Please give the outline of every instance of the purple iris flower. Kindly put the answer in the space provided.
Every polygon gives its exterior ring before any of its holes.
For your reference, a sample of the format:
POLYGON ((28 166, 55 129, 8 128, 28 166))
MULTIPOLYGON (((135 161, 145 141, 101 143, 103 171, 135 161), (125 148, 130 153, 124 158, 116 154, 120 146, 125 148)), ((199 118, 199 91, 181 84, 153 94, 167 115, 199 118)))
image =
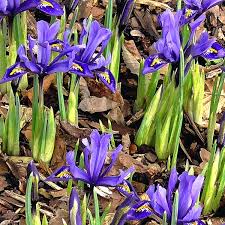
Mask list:
POLYGON ((203 32, 200 37, 196 44, 193 44, 190 49, 191 49, 191 54, 193 58, 195 58, 199 56, 202 56, 203 58, 211 60, 212 59, 217 59, 225 57, 225 50, 216 40, 216 38, 210 38, 207 32, 203 32))
POLYGON ((185 5, 182 11, 182 17, 181 24, 185 24, 189 22, 192 18, 196 19, 202 14, 208 10, 216 5, 217 5, 224 1, 222 0, 184 0, 185 5))
POLYGON ((63 14, 63 10, 60 5, 56 1, 52 0, 26 0, 22 2, 20 1, 22 0, 1 0, 0 3, 0 19, 4 17, 5 16, 13 16, 24 11, 34 8, 36 8, 50 15, 55 16, 59 16, 63 14))
POLYGON ((72 178, 76 180, 81 180, 88 184, 92 187, 97 186, 116 186, 122 182, 134 169, 133 166, 126 171, 121 171, 120 175, 116 176, 106 176, 111 169, 115 163, 119 153, 122 149, 122 145, 120 145, 112 152, 111 157, 111 161, 110 165, 106 167, 104 166, 107 155, 107 152, 110 144, 111 134, 104 134, 100 135, 98 131, 94 129, 90 136, 90 142, 86 139, 81 140, 85 146, 84 151, 84 157, 85 169, 81 169, 76 166, 74 159, 74 152, 72 151, 68 152, 66 157, 67 165, 60 168, 47 178, 47 180, 52 181, 67 181, 72 178))
POLYGON ((72 53, 74 58, 72 66, 70 72, 75 74, 79 76, 94 78, 96 77, 100 79, 104 84, 107 87, 113 92, 117 91, 116 90, 116 82, 112 73, 106 67, 110 62, 110 58, 106 59, 102 54, 110 39, 112 34, 110 30, 106 28, 100 26, 100 25, 97 21, 93 21, 90 26, 89 30, 87 32, 87 27, 84 25, 79 42, 80 48, 72 53), (83 45, 83 41, 86 37, 87 43, 83 45))
POLYGON ((93 21, 90 25, 89 30, 87 27, 86 20, 84 20, 83 27, 80 37, 79 41, 79 45, 71 46, 68 40, 69 35, 70 31, 68 29, 64 34, 63 42, 62 40, 57 40, 49 41, 53 51, 64 53, 69 51, 69 55, 73 58, 73 62, 69 72, 83 77, 98 78, 103 82, 105 86, 109 88, 112 92, 116 92, 116 82, 114 77, 112 73, 107 68, 107 66, 111 61, 110 57, 106 59, 102 54, 110 39, 112 34, 110 30, 101 26, 97 21, 93 21))
POLYGON ((125 29, 131 14, 134 6, 135 2, 134 0, 118 1, 119 0, 115 1, 117 2, 117 13, 119 17, 119 31, 120 33, 125 29))
MULTIPOLYGON (((181 11, 179 11, 174 15, 170 10, 166 10, 160 18, 162 29, 162 38, 158 40, 155 44, 155 48, 157 53, 149 56, 145 61, 144 65, 143 74, 155 72, 170 62, 175 68, 179 67, 180 52, 181 46, 180 31, 180 27, 181 11)), ((207 32, 203 32, 197 42, 193 44, 193 39, 196 31, 198 27, 205 19, 205 15, 201 15, 195 20, 189 24, 190 30, 190 34, 189 39, 184 48, 185 64, 185 73, 186 75, 191 65, 191 61, 199 57, 202 57, 209 60, 222 58, 225 57, 225 49, 217 42, 215 38, 210 38, 207 32)))
POLYGON ((61 59, 65 56, 65 52, 60 54, 51 61, 51 46, 48 41, 52 41, 55 38, 59 30, 60 26, 59 20, 50 26, 47 22, 43 21, 37 22, 38 37, 38 41, 30 37, 29 40, 29 55, 31 56, 31 60, 28 58, 25 46, 21 45, 18 50, 18 59, 16 63, 7 69, 3 77, 0 81, 0 83, 8 82, 17 78, 21 78, 24 74, 28 73, 32 73, 42 78, 47 75, 57 72, 67 72, 72 64, 72 59, 68 57, 61 59), (34 52, 34 48, 38 45, 37 56, 34 52))
POLYGON ((38 186, 40 178, 39 175, 37 168, 35 165, 33 160, 31 161, 30 162, 27 167, 27 177, 28 179, 30 175, 32 172, 33 177, 32 188, 31 198, 33 202, 37 202, 39 197, 38 196, 38 186))
POLYGON ((70 195, 69 204, 69 208, 70 224, 73 225, 82 225, 81 214, 80 206, 80 202, 78 194, 75 188, 73 188, 70 195))
POLYGON ((144 65, 143 74, 155 72, 156 71, 164 66, 169 63, 176 63, 179 61, 180 57, 180 53, 181 43, 180 38, 179 23, 181 16, 181 11, 180 11, 175 14, 173 14, 170 10, 166 10, 160 17, 160 21, 162 28, 162 38, 157 41, 154 46, 157 52, 157 53, 149 56, 145 61, 144 65))
MULTIPOLYGON (((168 188, 166 189, 160 186, 151 185, 145 193, 139 197, 137 195, 134 189, 131 188, 131 184, 128 183, 128 181, 124 181, 123 185, 120 185, 117 189, 127 196, 130 202, 129 210, 124 214, 122 220, 121 218, 122 223, 112 223, 112 225, 117 224, 123 225, 125 221, 132 220, 143 219, 153 214, 157 215, 158 217, 163 218, 164 211, 166 213, 168 222, 170 222, 172 217, 173 199, 174 194, 178 185, 179 200, 178 198, 178 213, 177 224, 182 224, 187 225, 191 223, 196 221, 200 224, 203 223, 199 220, 202 211, 202 207, 198 203, 198 198, 200 194, 203 185, 204 177, 200 175, 196 177, 188 174, 188 172, 183 172, 179 177, 175 168, 171 172, 169 180, 168 188)), ((124 207, 123 203, 120 207, 124 207)))

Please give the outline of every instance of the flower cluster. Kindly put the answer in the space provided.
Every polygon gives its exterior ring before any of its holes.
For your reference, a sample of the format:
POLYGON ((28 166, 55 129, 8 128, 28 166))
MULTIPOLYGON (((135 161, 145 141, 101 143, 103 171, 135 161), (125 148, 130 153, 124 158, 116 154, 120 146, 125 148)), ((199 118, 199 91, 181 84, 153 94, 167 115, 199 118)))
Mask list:
POLYGON ((51 175, 46 180, 53 181, 67 181, 70 179, 79 180, 83 181, 88 184, 92 187, 97 186, 116 186, 124 181, 123 180, 134 170, 133 166, 126 171, 121 171, 120 175, 116 176, 106 176, 110 171, 112 167, 115 163, 119 153, 122 149, 122 145, 120 145, 112 152, 111 157, 111 163, 106 167, 104 166, 106 159, 111 137, 111 134, 104 134, 100 135, 97 130, 93 130, 90 136, 90 144, 87 139, 83 139, 83 144, 85 145, 84 152, 84 159, 85 169, 82 169, 77 166, 74 160, 74 152, 72 151, 68 152, 66 157, 67 165, 63 166, 57 170, 51 175))
POLYGON ((37 24, 38 36, 37 40, 29 37, 28 41, 29 45, 29 49, 27 54, 25 45, 21 45, 18 50, 17 62, 13 65, 9 67, 0 82, 1 83, 11 81, 17 78, 21 78, 25 73, 32 73, 41 77, 58 72, 68 72, 76 74, 79 76, 95 78, 96 77, 100 79, 112 92, 116 92, 116 83, 113 74, 106 67, 110 62, 110 58, 106 60, 102 54, 111 36, 111 31, 101 26, 97 21, 93 21, 90 26, 89 31, 87 28, 84 21, 84 27, 79 40, 79 45, 71 46, 68 40, 69 31, 65 32, 64 41, 58 40, 57 35, 61 24, 58 21, 51 25, 44 21, 39 21, 37 24), (52 59, 52 52, 58 52, 58 55, 52 59), (84 39, 86 39, 87 43, 84 43, 84 39), (35 54, 35 49, 37 49, 37 54, 35 54), (29 60, 28 54, 31 56, 29 60), (100 51, 96 50, 100 48, 100 51))
POLYGON ((145 61, 143 70, 143 74, 155 72, 156 71, 164 66, 169 63, 175 68, 179 65, 180 55, 180 50, 183 48, 184 53, 185 59, 185 73, 187 73, 193 60, 199 57, 202 57, 209 60, 222 58, 225 57, 225 49, 217 42, 215 38, 210 38, 207 32, 203 32, 199 38, 195 43, 194 39, 196 30, 201 23, 205 20, 205 16, 203 13, 210 8, 223 1, 212 1, 196 0, 192 1, 186 0, 185 5, 183 9, 173 14, 170 10, 166 10, 160 17, 160 22, 162 29, 162 36, 154 45, 157 53, 149 56, 145 61), (188 23, 189 28, 190 32, 189 38, 187 42, 184 47, 182 47, 182 38, 181 32, 184 24, 188 23))
POLYGON ((26 0, 21 2, 21 0, 1 0, 0 5, 0 19, 1 19, 6 16, 9 17, 15 16, 15 15, 30 9, 36 8, 43 12, 53 16, 59 16, 63 14, 63 10, 59 4, 56 1, 52 0, 26 0))
POLYGON ((118 216, 114 218, 112 225, 117 224, 123 225, 126 221, 143 219, 153 214, 163 219, 165 212, 167 216, 167 220, 170 224, 173 214, 174 194, 177 190, 178 194, 178 205, 177 224, 188 224, 192 222, 199 222, 199 224, 204 224, 199 220, 202 210, 202 206, 198 202, 198 198, 200 194, 203 185, 204 177, 200 175, 197 177, 190 175, 185 171, 179 177, 175 168, 171 172, 169 180, 168 188, 166 189, 160 186, 151 185, 145 193, 139 197, 130 183, 126 181, 117 188, 123 195, 127 196, 126 200, 122 203, 117 212, 123 211, 123 209, 128 206, 130 207, 124 211, 126 212, 121 216, 120 221, 116 223, 118 216), (176 188, 178 184, 178 189, 176 188))

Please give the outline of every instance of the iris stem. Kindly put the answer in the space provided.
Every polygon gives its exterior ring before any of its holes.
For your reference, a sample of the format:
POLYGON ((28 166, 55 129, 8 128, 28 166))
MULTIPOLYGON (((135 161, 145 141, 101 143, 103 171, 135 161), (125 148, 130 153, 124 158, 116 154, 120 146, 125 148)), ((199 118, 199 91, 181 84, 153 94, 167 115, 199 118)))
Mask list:
POLYGON ((63 74, 61 73, 57 73, 57 78, 56 76, 57 82, 57 89, 58 97, 59 107, 61 120, 64 121, 66 120, 66 112, 64 100, 63 89, 63 74))

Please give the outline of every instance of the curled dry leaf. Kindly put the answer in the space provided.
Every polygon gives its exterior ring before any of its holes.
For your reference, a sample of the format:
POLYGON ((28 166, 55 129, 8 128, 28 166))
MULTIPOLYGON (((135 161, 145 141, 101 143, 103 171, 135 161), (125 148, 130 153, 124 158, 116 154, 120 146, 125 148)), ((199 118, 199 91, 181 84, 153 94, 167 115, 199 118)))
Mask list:
POLYGON ((159 39, 160 36, 156 28, 156 22, 154 22, 153 17, 148 10, 144 11, 136 10, 134 10, 134 13, 136 17, 139 21, 140 22, 143 29, 156 39, 159 39))
POLYGON ((99 20, 101 20, 103 18, 105 11, 105 10, 99 7, 96 7, 96 6, 92 8, 91 11, 91 15, 92 15, 94 19, 99 20))
POLYGON ((9 186, 8 182, 6 181, 6 177, 2 176, 0 176, 0 192, 4 190, 5 188, 9 186))
POLYGON ((69 221, 68 210, 63 209, 59 209, 56 211, 56 215, 52 218, 50 219, 49 224, 50 225, 63 225, 63 223, 62 219, 64 219, 68 225, 69 223, 69 221))
POLYGON ((137 30, 133 30, 130 32, 131 36, 136 37, 140 37, 144 38, 145 36, 141 31, 137 30))
POLYGON ((7 159, 6 163, 14 176, 19 180, 24 179, 26 177, 27 173, 27 164, 33 159, 30 157, 26 157, 18 156, 20 157, 14 156, 12 156, 7 159))
POLYGON ((132 40, 125 40, 124 45, 129 52, 132 53, 133 57, 135 57, 135 59, 139 60, 143 59, 142 58, 136 46, 134 41, 132 40))
POLYGON ((64 165, 65 165, 66 161, 66 146, 65 142, 63 138, 59 136, 56 136, 54 152, 53 151, 53 156, 51 162, 52 169, 55 169, 60 167, 64 165))
POLYGON ((118 124, 122 124, 125 125, 125 122, 123 114, 120 108, 121 107, 117 107, 111 110, 110 111, 107 115, 107 117, 110 121, 114 121, 118 124))
POLYGON ((78 128, 74 126, 69 123, 64 121, 60 121, 60 126, 61 124, 62 129, 72 136, 77 139, 80 139, 85 138, 89 136, 91 132, 91 129, 83 128, 78 128))
POLYGON ((124 152, 128 154, 129 152, 129 150, 131 143, 130 137, 128 133, 127 133, 123 135, 122 134, 122 138, 123 152, 124 152))
POLYGON ((125 45, 123 45, 122 48, 122 54, 124 62, 126 65, 129 70, 130 68, 130 71, 134 74, 138 75, 139 73, 140 64, 137 59, 135 59, 132 53, 127 49, 125 45))
POLYGON ((32 121, 32 109, 33 108, 29 107, 22 106, 21 109, 20 123, 20 127, 21 129, 28 123, 32 121))
MULTIPOLYGON (((139 4, 143 4, 151 6, 160 7, 160 8, 173 10, 170 6, 164 3, 159 1, 147 0, 136 0, 136 3, 139 4)), ((166 1, 163 2, 170 2, 166 0, 166 1)))
POLYGON ((135 159, 131 156, 122 152, 121 152, 118 157, 118 159, 116 165, 115 164, 114 169, 128 168, 132 166, 136 167, 135 168, 135 172, 143 174, 144 173, 150 178, 161 172, 161 170, 160 166, 156 163, 150 164, 147 166, 145 165, 141 162, 135 159))
POLYGON ((85 112, 88 112, 92 114, 98 112, 102 112, 107 111, 111 109, 113 109, 119 106, 119 103, 113 101, 105 97, 98 98, 100 97, 91 96, 90 98, 86 98, 82 100, 81 101, 78 108, 85 112))

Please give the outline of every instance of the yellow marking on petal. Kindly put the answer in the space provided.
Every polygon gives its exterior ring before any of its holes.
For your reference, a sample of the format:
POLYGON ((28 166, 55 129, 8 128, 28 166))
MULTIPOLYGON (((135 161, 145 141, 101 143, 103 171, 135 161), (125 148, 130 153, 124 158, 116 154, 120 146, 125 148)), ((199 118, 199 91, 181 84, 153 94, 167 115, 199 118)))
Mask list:
POLYGON ((156 57, 156 59, 155 57, 150 65, 151 67, 155 67, 154 66, 161 63, 162 61, 160 58, 156 57))
POLYGON ((217 54, 219 52, 217 50, 211 47, 211 49, 210 47, 207 51, 207 53, 212 53, 217 54))
POLYGON ((131 189, 130 188, 127 184, 128 183, 123 182, 125 183, 118 185, 120 189, 121 188, 124 192, 125 190, 127 193, 131 193, 131 189))
POLYGON ((186 19, 192 16, 193 14, 193 10, 192 9, 188 9, 185 11, 185 15, 186 19))
POLYGON ((52 48, 56 48, 58 50, 62 50, 63 49, 63 45, 60 43, 56 43, 51 45, 52 48))
POLYGON ((73 63, 72 65, 72 69, 78 70, 82 72, 85 71, 83 69, 79 64, 73 63))
POLYGON ((66 177, 71 177, 71 175, 69 171, 65 170, 63 171, 56 175, 58 176, 55 177, 60 178, 65 177, 68 178, 66 177))
POLYGON ((106 72, 102 72, 100 73, 101 77, 103 77, 105 81, 109 84, 111 83, 110 77, 108 73, 106 72))
POLYGON ((49 7, 54 8, 53 4, 45 0, 42 0, 40 6, 43 7, 49 7))
POLYGON ((149 196, 145 193, 143 193, 140 197, 141 200, 148 200, 149 201, 150 200, 149 196))
POLYGON ((18 73, 23 73, 21 72, 27 71, 23 68, 21 67, 17 67, 15 68, 11 71, 9 75, 12 76, 18 73))
POLYGON ((152 209, 151 209, 147 203, 139 207, 134 211, 138 212, 142 212, 146 211, 151 212, 152 209))

